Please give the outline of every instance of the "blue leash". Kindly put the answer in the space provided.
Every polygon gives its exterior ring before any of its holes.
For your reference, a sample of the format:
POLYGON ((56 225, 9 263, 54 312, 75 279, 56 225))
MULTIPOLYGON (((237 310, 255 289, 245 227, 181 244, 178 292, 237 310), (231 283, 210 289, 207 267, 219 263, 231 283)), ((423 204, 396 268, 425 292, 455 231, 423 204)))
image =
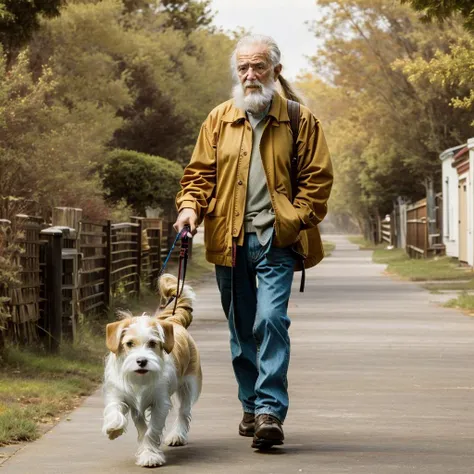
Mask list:
POLYGON ((190 228, 189 226, 185 226, 181 231, 181 232, 177 233, 176 237, 164 262, 158 274, 158 279, 162 276, 165 270, 169 260, 176 245, 179 240, 184 238, 186 237, 188 232, 190 232, 190 228))

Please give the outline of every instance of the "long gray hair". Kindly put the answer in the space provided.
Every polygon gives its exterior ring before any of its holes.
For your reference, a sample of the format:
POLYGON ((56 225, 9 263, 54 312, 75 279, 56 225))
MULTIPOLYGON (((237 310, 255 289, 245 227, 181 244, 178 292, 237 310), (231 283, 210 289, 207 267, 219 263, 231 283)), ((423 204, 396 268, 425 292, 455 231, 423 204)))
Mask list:
MULTIPOLYGON (((269 57, 273 67, 280 65, 281 56, 281 52, 274 39, 269 36, 261 35, 249 35, 241 38, 238 42, 231 56, 231 69, 235 82, 240 82, 237 73, 237 52, 243 47, 257 44, 261 44, 267 47, 269 55, 269 57)), ((301 103, 304 103, 291 86, 289 82, 280 75, 278 77, 284 96, 288 99, 301 103)))

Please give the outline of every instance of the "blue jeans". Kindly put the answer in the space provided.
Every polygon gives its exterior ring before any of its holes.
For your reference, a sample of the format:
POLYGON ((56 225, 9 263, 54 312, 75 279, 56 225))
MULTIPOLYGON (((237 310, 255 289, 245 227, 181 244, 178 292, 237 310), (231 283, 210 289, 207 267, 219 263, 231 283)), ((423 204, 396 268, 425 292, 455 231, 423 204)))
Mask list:
POLYGON ((216 275, 223 308, 229 323, 232 361, 234 372, 239 386, 238 395, 245 412, 259 414, 271 414, 283 422, 286 416, 289 406, 287 375, 290 357, 290 341, 288 332, 290 321, 287 311, 293 277, 295 258, 291 248, 280 249, 269 245, 262 246, 253 232, 245 235, 244 245, 237 248, 236 265, 233 269, 229 267, 216 266, 216 275))

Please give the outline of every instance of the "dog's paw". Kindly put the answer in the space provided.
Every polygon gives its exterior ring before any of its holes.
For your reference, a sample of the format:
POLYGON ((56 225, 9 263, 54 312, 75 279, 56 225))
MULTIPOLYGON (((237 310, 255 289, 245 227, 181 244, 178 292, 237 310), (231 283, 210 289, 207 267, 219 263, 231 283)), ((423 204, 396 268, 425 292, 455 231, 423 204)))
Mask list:
POLYGON ((188 442, 187 435, 177 432, 172 432, 166 437, 165 442, 165 444, 169 446, 183 446, 187 444, 188 442))
POLYGON ((121 436, 125 432, 127 425, 127 419, 122 413, 118 412, 108 413, 104 420, 104 424, 102 430, 103 434, 107 435, 111 441, 121 436))
POLYGON ((162 466, 166 462, 164 454, 160 451, 153 451, 149 449, 140 450, 137 454, 136 459, 137 457, 136 465, 143 467, 153 467, 162 466))
POLYGON ((123 434, 126 431, 123 429, 110 429, 106 431, 106 433, 110 440, 114 440, 123 434))

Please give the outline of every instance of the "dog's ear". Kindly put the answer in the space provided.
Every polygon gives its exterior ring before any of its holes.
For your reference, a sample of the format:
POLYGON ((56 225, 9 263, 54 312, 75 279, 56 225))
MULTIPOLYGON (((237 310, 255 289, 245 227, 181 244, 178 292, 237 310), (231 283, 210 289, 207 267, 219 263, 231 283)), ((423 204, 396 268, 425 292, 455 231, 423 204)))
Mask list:
POLYGON ((106 345, 108 349, 112 352, 116 354, 118 352, 123 331, 130 324, 130 320, 123 320, 112 323, 107 324, 106 329, 106 345))
POLYGON ((164 321, 157 323, 160 324, 163 329, 164 335, 164 340, 163 347, 164 349, 168 354, 172 352, 174 345, 174 333, 173 324, 169 322, 164 321))

